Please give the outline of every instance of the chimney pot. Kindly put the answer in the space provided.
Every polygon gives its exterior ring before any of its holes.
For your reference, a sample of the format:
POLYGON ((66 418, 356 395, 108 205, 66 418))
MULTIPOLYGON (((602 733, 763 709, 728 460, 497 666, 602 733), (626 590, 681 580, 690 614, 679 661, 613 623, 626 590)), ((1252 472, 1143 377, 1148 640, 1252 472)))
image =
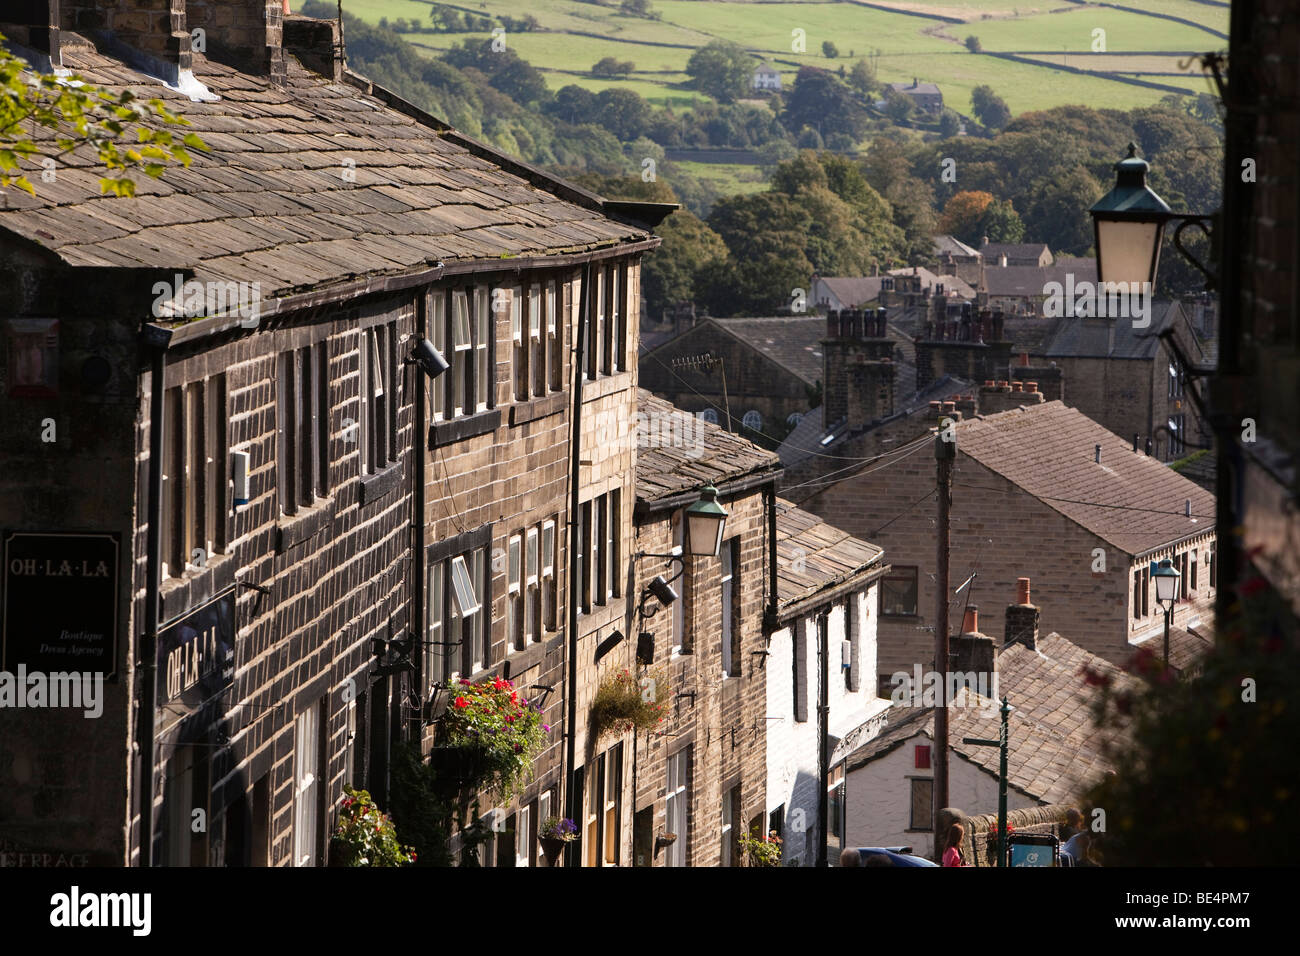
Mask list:
POLYGON ((1017 603, 1021 605, 1026 605, 1030 604, 1031 585, 1031 579, 1028 577, 1019 577, 1017 580, 1017 603))
POLYGON ((1035 381, 1030 381, 1025 383, 1025 391, 1031 393, 1038 393, 1038 383, 1035 381))
POLYGON ((994 380, 985 380, 983 388, 994 388, 996 384, 994 380))
POLYGON ((1023 367, 1027 367, 1030 365, 1029 354, 1028 352, 1022 352, 1020 358, 1020 365, 1023 367))
POLYGON ((962 634, 973 634, 978 633, 978 610, 977 606, 970 606, 965 609, 963 619, 962 634))
POLYGON ((1013 392, 1021 392, 1023 389, 1023 383, 1018 380, 1010 383, 1013 392))
POLYGON ((934 415, 938 415, 942 413, 943 407, 943 402, 936 400, 929 402, 930 412, 934 415))
POLYGON ((956 408, 955 402, 951 401, 944 401, 942 404, 942 409, 944 414, 951 414, 955 412, 956 408))

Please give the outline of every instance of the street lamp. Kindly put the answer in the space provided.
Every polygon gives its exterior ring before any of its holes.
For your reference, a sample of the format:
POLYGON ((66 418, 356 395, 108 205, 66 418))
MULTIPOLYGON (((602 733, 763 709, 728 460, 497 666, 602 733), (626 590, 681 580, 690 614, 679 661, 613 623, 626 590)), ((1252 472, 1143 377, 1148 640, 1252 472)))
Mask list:
POLYGON ((1167 667, 1169 662, 1169 643, 1171 616, 1173 605, 1178 596, 1180 575, 1173 567, 1170 559, 1166 558, 1160 561, 1158 566, 1155 561, 1151 563, 1151 577, 1155 580, 1157 601, 1164 607, 1164 660, 1167 667))
POLYGON ((686 517, 688 525, 690 553, 694 556, 703 557, 716 557, 719 552, 728 512, 717 503, 717 490, 711 483, 701 490, 700 499, 686 509, 686 517))
POLYGON ((1128 156, 1114 165, 1117 175, 1115 187, 1088 210, 1093 217, 1097 265, 1098 281, 1105 283, 1127 282, 1130 291, 1144 282, 1154 284, 1166 225, 1173 220, 1180 223, 1172 236, 1177 250, 1206 277, 1208 290, 1214 288, 1216 277, 1183 246, 1181 234, 1189 226, 1195 226, 1210 236, 1210 219, 1205 215, 1176 213, 1145 183, 1150 164, 1136 156, 1137 144, 1129 143, 1128 156))

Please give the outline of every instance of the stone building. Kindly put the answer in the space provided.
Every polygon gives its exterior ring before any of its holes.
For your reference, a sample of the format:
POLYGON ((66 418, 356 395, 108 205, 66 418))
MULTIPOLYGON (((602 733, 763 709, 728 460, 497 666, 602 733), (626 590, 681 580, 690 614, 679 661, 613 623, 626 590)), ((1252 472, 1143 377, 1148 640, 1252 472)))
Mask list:
MULTIPOLYGON (((345 68, 336 23, 280 16, 278 3, 172 3, 169 17, 140 0, 106 5, 63 1, 0 27, 37 63, 43 57, 113 91, 127 86, 184 114, 211 149, 124 199, 101 196, 91 159, 74 152, 34 199, 11 191, 0 215, 6 380, 0 394, 6 564, 34 574, 4 578, 4 669, 64 670, 72 663, 106 676, 100 716, 88 721, 80 711, 0 712, 0 840, 20 848, 86 853, 106 864, 320 865, 342 786, 352 782, 385 799, 391 744, 427 737, 435 686, 454 676, 505 674, 527 686, 553 684, 546 719, 562 725, 568 508, 570 356, 583 275, 589 287, 579 541, 600 535, 600 555, 628 553, 633 453, 627 436, 634 400, 639 256, 657 244, 631 204, 612 204, 485 148, 345 68), (427 338, 450 366, 430 379, 417 347, 427 338), (94 571, 78 582, 44 580, 61 563, 94 571), (207 53, 189 49, 190 29, 223 23, 210 31, 207 53)), ((583 568, 583 653, 620 618, 617 579, 583 568)), ((559 727, 522 807, 559 785, 559 727)))
POLYGON ((683 413, 642 390, 639 405, 634 548, 628 573, 638 600, 623 633, 640 635, 612 651, 600 665, 600 680, 623 668, 634 668, 638 677, 667 682, 668 714, 661 730, 621 733, 604 752, 618 752, 632 786, 624 798, 631 805, 614 817, 631 818, 631 858, 637 866, 735 866, 740 834, 766 821, 767 799, 765 756, 769 640, 764 628, 775 606, 775 543, 771 531, 775 513, 775 482, 780 469, 777 456, 717 427, 687 416, 695 424, 687 437, 673 425, 683 413), (697 501, 705 482, 717 488, 717 502, 728 512, 717 557, 691 556, 693 551, 708 550, 689 536, 684 510, 697 501), (649 588, 656 577, 665 580, 677 597, 667 604, 649 588))
MULTIPOLYGON (((979 605, 981 595, 1010 593, 1018 577, 1032 572, 1043 605, 1044 629, 1069 631, 1073 642, 1106 659, 1123 663, 1135 645, 1162 629, 1163 620, 1148 573, 1150 562, 1170 557, 1183 575, 1175 625, 1210 612, 1216 584, 1213 496, 1078 412, 1033 393, 1004 392, 983 387, 966 407, 972 418, 956 408, 933 410, 934 419, 953 418, 957 446, 951 517, 951 578, 954 589, 974 574, 962 598, 979 605)), ((933 585, 936 466, 932 438, 925 436, 855 473, 806 481, 799 505, 884 548, 893 570, 881 585, 878 667, 882 677, 932 660, 933 585)))

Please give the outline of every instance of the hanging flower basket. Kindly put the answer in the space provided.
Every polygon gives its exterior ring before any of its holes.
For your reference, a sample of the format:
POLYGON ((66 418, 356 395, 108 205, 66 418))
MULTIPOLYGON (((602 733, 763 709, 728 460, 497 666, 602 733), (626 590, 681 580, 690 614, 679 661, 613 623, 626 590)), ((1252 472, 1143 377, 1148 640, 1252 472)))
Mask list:
POLYGON ((416 854, 412 847, 399 844, 391 818, 379 810, 368 792, 345 786, 336 828, 331 838, 329 860, 330 867, 399 867, 416 862, 416 854))
POLYGON ((439 738, 431 759, 441 764, 440 778, 456 782, 461 793, 483 789, 507 800, 518 792, 531 779, 533 762, 545 747, 550 728, 542 722, 540 706, 529 704, 508 680, 491 679, 475 684, 463 679, 452 690, 452 700, 439 726, 439 738))
POLYGON ((539 828, 539 841, 542 846, 548 865, 552 867, 560 866, 565 845, 575 840, 577 835, 577 827, 571 819, 552 816, 543 821, 539 828))
POLYGON ((590 715, 592 733, 598 738, 631 730, 648 730, 659 726, 667 717, 669 689, 664 672, 654 672, 638 678, 629 669, 625 668, 603 681, 597 690, 590 715))

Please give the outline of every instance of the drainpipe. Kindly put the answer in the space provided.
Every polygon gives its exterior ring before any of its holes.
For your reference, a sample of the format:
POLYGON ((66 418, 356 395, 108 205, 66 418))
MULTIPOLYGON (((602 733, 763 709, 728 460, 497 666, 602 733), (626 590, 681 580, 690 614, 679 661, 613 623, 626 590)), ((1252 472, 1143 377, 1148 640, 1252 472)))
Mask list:
MULTIPOLYGON (((573 819, 575 804, 574 786, 576 753, 578 618, 575 563, 578 547, 578 532, 577 519, 580 512, 581 418, 583 399, 582 365, 586 331, 591 267, 588 261, 584 266, 579 302, 575 347, 573 354, 573 394, 570 478, 569 546, 566 563, 568 638, 566 645, 567 670, 565 680, 566 713, 565 726, 566 745, 565 762, 565 817, 573 819)), ((574 866, 579 861, 572 845, 578 841, 570 841, 565 848, 567 866, 574 866)))
MULTIPOLYGON (((412 584, 412 617, 410 630, 416 637, 412 647, 423 649, 428 636, 425 626, 424 592, 425 576, 425 552, 423 535, 425 526, 425 472, 428 441, 425 420, 426 377, 418 367, 407 365, 413 372, 416 382, 414 401, 415 425, 413 439, 414 466, 415 478, 413 500, 414 580, 412 584)), ((428 334, 427 305, 429 293, 428 287, 421 287, 416 298, 416 345, 428 334)), ((423 726, 422 712, 416 714, 414 735, 416 746, 422 746, 423 726)), ((427 692, 431 675, 424 672, 423 663, 427 656, 421 652, 419 664, 421 679, 425 686, 421 690, 427 692)))
POLYGON ((764 613, 764 622, 765 636, 770 640, 771 635, 779 629, 777 581, 777 543, 776 484, 775 480, 764 487, 763 491, 767 522, 768 568, 768 603, 764 613))
POLYGON ((167 350, 172 331, 146 324, 142 337, 150 352, 151 380, 150 413, 150 436, 147 513, 145 625, 139 663, 142 672, 138 738, 143 786, 137 780, 137 789, 140 795, 140 866, 153 866, 153 809, 155 758, 156 655, 160 618, 161 556, 162 461, 165 436, 163 432, 164 376, 167 350))

